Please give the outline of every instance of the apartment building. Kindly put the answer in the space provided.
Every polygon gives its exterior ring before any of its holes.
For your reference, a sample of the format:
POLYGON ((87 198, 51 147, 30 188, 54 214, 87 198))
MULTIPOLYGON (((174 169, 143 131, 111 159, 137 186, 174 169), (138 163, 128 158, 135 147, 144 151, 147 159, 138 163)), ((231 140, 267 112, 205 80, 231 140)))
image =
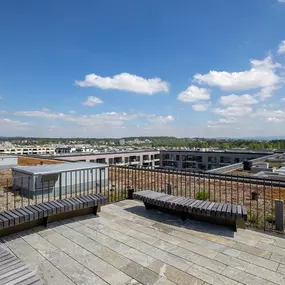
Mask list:
POLYGON ((25 155, 41 155, 48 154, 53 155, 55 152, 55 148, 53 147, 32 146, 23 147, 13 146, 15 147, 8 147, 10 148, 4 147, 0 148, 0 154, 6 154, 25 155))
POLYGON ((83 161, 101 163, 105 163, 110 165, 129 166, 133 166, 156 167, 160 167, 160 151, 156 150, 136 150, 132 151, 122 151, 118 152, 98 153, 82 154, 80 153, 66 154, 62 156, 58 155, 57 154, 56 159, 67 161, 83 161))
POLYGON ((0 169, 8 169, 13 166, 17 166, 18 162, 18 158, 17 156, 9 155, 0 155, 0 169))
POLYGON ((204 171, 221 167, 237 163, 244 162, 245 160, 249 160, 273 154, 273 152, 265 151, 228 151, 224 150, 218 151, 205 151, 183 150, 162 150, 160 153, 160 167, 164 168, 180 170, 204 171))

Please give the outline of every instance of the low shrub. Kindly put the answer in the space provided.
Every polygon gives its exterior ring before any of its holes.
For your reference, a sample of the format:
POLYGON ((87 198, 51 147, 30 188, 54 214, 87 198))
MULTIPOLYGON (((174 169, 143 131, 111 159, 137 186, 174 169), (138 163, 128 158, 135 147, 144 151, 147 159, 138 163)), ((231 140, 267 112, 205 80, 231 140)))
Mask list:
POLYGON ((209 200, 210 196, 209 193, 205 192, 200 192, 202 191, 196 193, 196 199, 198 200, 202 200, 206 201, 204 200, 209 200))

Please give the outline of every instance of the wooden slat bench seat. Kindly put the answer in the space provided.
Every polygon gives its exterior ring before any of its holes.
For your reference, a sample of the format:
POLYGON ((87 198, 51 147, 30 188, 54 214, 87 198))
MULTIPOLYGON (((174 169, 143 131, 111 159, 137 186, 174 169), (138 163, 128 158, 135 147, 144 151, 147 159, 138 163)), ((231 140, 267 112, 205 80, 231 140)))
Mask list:
POLYGON ((213 222, 219 224, 245 228, 245 221, 247 221, 247 212, 245 207, 241 205, 237 205, 228 203, 220 203, 194 199, 178 196, 168 195, 168 194, 147 190, 133 193, 133 198, 144 202, 146 209, 157 209, 164 212, 173 213, 181 215, 183 219, 190 218, 204 221, 213 222))
POLYGON ((96 214, 98 210, 98 207, 107 203, 107 198, 101 194, 92 194, 84 196, 69 198, 48 202, 44 202, 39 204, 27 206, 11 210, 0 212, 0 237, 23 229, 27 229, 26 224, 30 224, 33 226, 40 224, 48 225, 46 223, 53 221, 66 218, 73 216, 87 214, 92 213, 96 214))
POLYGON ((43 283, 40 279, 35 273, 31 272, 25 264, 19 259, 10 252, 2 247, 1 243, 0 246, 0 284, 3 285, 16 284, 21 285, 19 284, 34 285, 42 285, 43 283))

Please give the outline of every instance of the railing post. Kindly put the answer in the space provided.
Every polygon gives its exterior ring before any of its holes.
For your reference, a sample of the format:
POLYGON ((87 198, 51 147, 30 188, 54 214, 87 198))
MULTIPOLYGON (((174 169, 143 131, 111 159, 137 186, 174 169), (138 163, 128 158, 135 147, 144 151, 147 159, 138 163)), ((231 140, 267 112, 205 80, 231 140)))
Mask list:
POLYGON ((277 231, 284 231, 284 201, 282 200, 275 199, 275 226, 277 231))
POLYGON ((168 183, 167 185, 167 189, 166 190, 168 195, 172 195, 172 187, 171 183, 168 183))
POLYGON ((60 173, 59 178, 59 198, 61 201, 62 197, 62 173, 60 173))
POLYGON ((131 199, 132 201, 133 197, 134 189, 132 188, 128 188, 127 191, 127 199, 131 199))

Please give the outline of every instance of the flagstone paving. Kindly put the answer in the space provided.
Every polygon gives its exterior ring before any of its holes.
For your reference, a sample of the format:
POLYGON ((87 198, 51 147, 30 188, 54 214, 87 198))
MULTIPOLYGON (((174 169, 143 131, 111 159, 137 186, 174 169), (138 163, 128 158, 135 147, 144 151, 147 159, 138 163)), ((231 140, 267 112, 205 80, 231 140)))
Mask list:
POLYGON ((3 245, 24 262, 29 269, 40 277, 44 284, 61 285, 67 284, 138 285, 142 284, 151 285, 210 285, 220 285, 224 284, 233 285, 263 285, 285 284, 285 239, 280 236, 247 230, 239 230, 235 232, 231 229, 204 223, 188 220, 183 222, 177 217, 156 211, 146 211, 142 203, 131 200, 127 200, 114 204, 103 206, 98 216, 90 215, 52 223, 47 228, 39 227, 2 238, 3 245))

